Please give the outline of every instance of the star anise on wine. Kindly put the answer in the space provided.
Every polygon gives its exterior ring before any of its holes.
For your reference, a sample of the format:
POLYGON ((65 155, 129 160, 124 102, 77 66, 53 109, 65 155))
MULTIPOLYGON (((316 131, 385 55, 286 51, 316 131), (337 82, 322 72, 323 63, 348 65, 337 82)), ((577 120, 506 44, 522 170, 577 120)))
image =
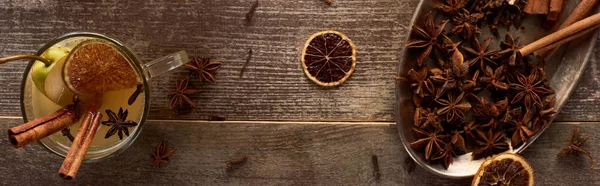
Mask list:
POLYGON ((415 111, 415 116, 414 121, 415 119, 415 125, 421 129, 423 129, 427 127, 432 127, 439 130, 443 131, 443 129, 441 126, 441 120, 435 110, 431 110, 431 108, 423 109, 425 108, 417 108, 415 111))
POLYGON ((479 139, 475 141, 478 148, 474 150, 472 155, 475 159, 479 159, 495 154, 506 151, 510 147, 504 140, 502 131, 493 132, 490 128, 486 133, 478 130, 476 133, 479 139))
POLYGON ((470 40, 476 36, 476 34, 481 33, 480 29, 478 25, 479 21, 483 18, 483 14, 479 13, 471 13, 468 11, 464 9, 458 13, 458 14, 453 17, 452 16, 453 25, 454 25, 451 30, 453 34, 461 36, 462 38, 466 40, 470 40))
POLYGON ((533 129, 536 133, 537 132, 544 128, 548 128, 551 120, 553 119, 554 114, 556 114, 555 101, 555 96, 556 95, 552 94, 548 96, 547 95, 543 103, 543 105, 537 115, 533 122, 533 129))
POLYGON ((509 84, 510 88, 516 91, 517 93, 511 101, 511 104, 514 104, 524 99, 525 106, 532 107, 534 106, 534 104, 541 107, 543 103, 542 102, 541 97, 547 94, 553 93, 547 88, 543 86, 542 80, 538 80, 536 73, 532 73, 527 77, 519 73, 518 72, 517 82, 509 84))
POLYGON ((509 86, 504 82, 505 80, 505 66, 503 65, 493 70, 491 67, 487 66, 485 68, 484 75, 481 79, 481 83, 487 84, 487 87, 495 91, 508 90, 509 86))
POLYGON ((527 126, 532 119, 536 111, 535 108, 530 108, 526 110, 525 114, 521 114, 519 118, 514 120, 510 120, 508 123, 512 125, 507 131, 512 132, 511 143, 512 146, 516 146, 525 141, 535 133, 527 126))
POLYGON ((418 137, 418 140, 415 141, 410 144, 414 148, 421 148, 425 147, 425 159, 428 160, 436 153, 442 151, 442 146, 440 146, 444 143, 443 139, 445 139, 447 135, 442 134, 440 130, 432 129, 421 129, 413 127, 413 129, 418 137))
POLYGON ((568 146, 564 148, 561 149, 557 155, 558 156, 563 156, 567 154, 573 154, 582 153, 586 155, 590 158, 591 164, 591 169, 595 168, 594 167, 594 160, 590 152, 582 147, 584 145, 588 138, 588 136, 581 136, 579 127, 573 129, 572 135, 568 146))
POLYGON ((101 124, 112 127, 106 132, 105 138, 108 138, 112 136, 117 133, 118 133, 119 139, 122 140, 123 138, 123 132, 128 137, 129 133, 128 127, 133 127, 139 125, 135 122, 127 119, 128 114, 128 110, 123 111, 123 110, 124 109, 120 108, 118 113, 116 113, 110 109, 106 109, 105 111, 110 120, 106 121, 102 121, 101 124))
POLYGON ((211 58, 205 57, 201 57, 199 58, 195 58, 191 60, 186 65, 185 63, 185 67, 191 70, 191 75, 193 76, 197 76, 199 77, 201 81, 206 81, 214 83, 215 82, 215 78, 211 71, 217 70, 218 69, 222 66, 222 62, 215 62, 211 61, 211 58))
POLYGON ((486 67, 490 64, 497 65, 495 61, 491 59, 498 51, 499 50, 488 50, 488 48, 491 42, 492 38, 490 35, 487 39, 485 39, 483 43, 480 43, 477 37, 473 37, 472 44, 471 42, 471 47, 463 47, 464 51, 468 54, 474 57, 472 58, 467 60, 466 63, 468 63, 470 67, 471 66, 478 66, 481 71, 485 71, 486 67))
POLYGON ((504 41, 502 41, 500 46, 502 50, 498 52, 496 56, 492 59, 495 60, 505 59, 506 60, 506 64, 510 67, 515 67, 520 66, 523 62, 523 58, 520 52, 520 39, 519 37, 513 38, 511 34, 507 34, 504 41))
POLYGON ((413 69, 412 69, 408 71, 407 77, 398 77, 395 79, 403 81, 408 81, 410 84, 410 86, 413 90, 413 92, 421 97, 423 97, 431 95, 434 91, 434 86, 430 79, 428 77, 428 71, 426 66, 421 67, 417 72, 413 69))
POLYGON ((421 53, 417 55, 417 62, 419 66, 423 66, 422 65, 424 61, 430 54, 435 47, 441 47, 438 42, 438 38, 442 33, 446 24, 447 24, 448 20, 443 20, 437 25, 435 25, 434 21, 431 14, 427 14, 425 18, 425 24, 424 29, 416 25, 413 26, 413 38, 409 39, 406 45, 407 48, 414 48, 421 49, 421 53))
POLYGON ((455 94, 449 93, 447 95, 447 99, 438 99, 434 100, 442 107, 438 109, 437 114, 441 115, 444 114, 446 115, 446 121, 450 122, 456 119, 463 121, 465 120, 465 112, 471 108, 471 104, 463 100, 465 96, 464 92, 461 92, 457 97, 455 94))
POLYGON ((196 89, 188 89, 188 84, 189 80, 186 76, 183 80, 177 82, 176 90, 173 92, 168 93, 169 96, 173 96, 170 102, 170 108, 173 109, 183 108, 184 106, 184 102, 186 102, 189 106, 194 107, 195 107, 195 105, 193 101, 187 96, 194 93, 200 92, 200 90, 196 89))
POLYGON ((434 6, 434 8, 447 14, 451 16, 458 14, 461 9, 465 7, 468 2, 467 0, 443 0, 443 2, 441 3, 436 3, 434 6))
POLYGON ((154 165, 154 166, 158 168, 161 164, 170 162, 170 157, 175 153, 176 149, 174 148, 168 148, 165 140, 162 140, 160 144, 157 146, 156 150, 153 150, 152 157, 152 161, 154 165))

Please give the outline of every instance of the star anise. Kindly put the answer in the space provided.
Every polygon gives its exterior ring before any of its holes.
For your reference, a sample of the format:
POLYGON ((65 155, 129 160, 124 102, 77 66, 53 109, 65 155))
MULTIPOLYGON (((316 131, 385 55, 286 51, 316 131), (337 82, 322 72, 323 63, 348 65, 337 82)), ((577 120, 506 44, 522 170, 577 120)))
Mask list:
POLYGON ((455 151, 454 146, 450 143, 444 143, 443 146, 442 150, 436 153, 431 159, 432 160, 442 160, 446 169, 448 169, 449 166, 453 161, 452 157, 456 155, 454 152, 455 151))
POLYGON ((454 120, 455 119, 459 119, 460 121, 464 121, 465 119, 465 112, 472 107, 471 106, 468 102, 467 102, 463 100, 464 98, 464 92, 462 92, 457 96, 451 93, 447 94, 447 99, 437 99, 435 100, 438 104, 442 106, 442 108, 438 109, 437 114, 440 115, 445 114, 446 116, 446 121, 450 122, 454 120))
POLYGON ((504 99, 499 101, 492 104, 482 97, 475 96, 474 94, 470 94, 467 98, 472 104, 472 109, 471 109, 473 113, 475 118, 476 118, 480 121, 488 121, 488 124, 484 124, 483 127, 487 127, 491 126, 492 128, 496 128, 496 119, 503 114, 506 110, 508 106, 508 99, 504 99))
POLYGON ((441 130, 429 129, 425 129, 425 130, 413 127, 413 129, 416 133, 419 139, 411 143, 412 148, 421 148, 425 147, 425 159, 428 160, 437 152, 443 151, 442 150, 442 146, 440 146, 444 143, 443 139, 445 139, 446 135, 441 134, 441 130))
POLYGON ((476 141, 478 148, 474 150, 472 155, 475 159, 479 159, 498 153, 503 152, 509 149, 509 145, 504 141, 503 134, 505 134, 501 131, 494 132, 490 129, 485 133, 481 131, 475 131, 479 139, 476 141))
POLYGON ((468 63, 470 67, 471 66, 477 66, 482 70, 480 71, 485 71, 488 66, 488 62, 489 64, 498 65, 495 61, 491 59, 499 50, 488 50, 488 48, 491 42, 492 38, 490 35, 487 39, 485 39, 483 43, 480 43, 477 37, 473 37, 472 44, 471 42, 471 47, 463 47, 464 51, 468 54, 473 56, 473 58, 467 60, 466 63, 468 63))
POLYGON ((450 144, 455 147, 456 147, 455 149, 460 151, 461 152, 465 152, 466 150, 466 145, 464 137, 463 138, 462 133, 464 133, 464 131, 459 131, 455 130, 450 133, 450 144))
POLYGON ((412 69, 408 71, 407 78, 403 77, 398 77, 396 78, 397 80, 406 81, 410 82, 410 86, 413 90, 413 92, 421 97, 423 97, 431 95, 434 91, 434 86, 431 81, 428 77, 427 75, 428 71, 426 66, 425 65, 416 71, 412 69))
POLYGON ((512 146, 516 146, 522 142, 527 141, 527 139, 533 135, 534 133, 528 126, 529 123, 532 119, 536 111, 534 108, 531 108, 526 110, 525 114, 521 114, 523 115, 518 119, 514 120, 512 120, 508 123, 512 125, 507 131, 512 132, 511 143, 512 146))
POLYGON ((195 89, 188 89, 188 82, 189 82, 187 77, 186 77, 182 80, 177 82, 176 91, 168 93, 169 96, 173 96, 170 102, 170 107, 171 109, 182 108, 185 106, 183 105, 184 101, 191 107, 195 107, 195 105, 193 101, 188 97, 188 95, 199 92, 201 90, 195 89))
POLYGON ((542 107, 542 103, 541 96, 552 93, 552 91, 545 87, 543 85, 541 80, 538 80, 536 73, 532 73, 527 77, 519 73, 518 72, 517 82, 509 84, 512 89, 517 91, 517 93, 511 101, 511 104, 514 104, 524 99, 525 106, 532 107, 535 105, 542 107))
POLYGON ((431 14, 427 14, 425 18, 425 24, 424 29, 414 24, 413 29, 414 38, 409 39, 406 45, 407 48, 417 48, 422 50, 420 54, 417 57, 417 62, 419 66, 423 66, 422 65, 424 61, 430 54, 435 47, 440 47, 438 43, 438 36, 442 35, 444 28, 448 21, 449 20, 443 20, 437 25, 435 25, 431 14))
POLYGON ((161 164, 170 162, 170 157, 175 153, 176 149, 174 148, 167 148, 167 145, 165 140, 161 140, 163 141, 158 145, 156 150, 153 150, 152 157, 152 161, 154 165, 154 166, 158 168, 161 164))
POLYGON ((538 116, 534 119, 533 124, 533 129, 536 133, 542 129, 545 128, 549 127, 550 122, 552 119, 554 114, 556 114, 555 101, 555 96, 556 95, 552 94, 548 96, 547 96, 543 102, 543 106, 539 112, 538 111, 538 116))
POLYGON ((509 90, 509 86, 504 82, 505 80, 505 69, 504 65, 503 65, 493 70, 492 71, 492 67, 486 66, 484 73, 485 75, 481 78, 481 82, 488 85, 487 86, 487 87, 495 91, 505 90, 509 90))
POLYGON ((498 52, 496 56, 492 59, 495 60, 506 59, 506 64, 510 67, 515 67, 520 66, 523 62, 523 58, 520 52, 520 39, 519 37, 513 38, 511 34, 506 34, 505 39, 506 40, 502 41, 500 46, 502 50, 498 52))
POLYGON ((594 160, 590 152, 582 147, 584 145, 588 138, 588 136, 583 136, 583 138, 580 134, 580 128, 578 127, 574 129, 573 128, 572 136, 567 147, 561 149, 557 155, 558 156, 563 156, 567 154, 572 154, 583 153, 589 157, 591 162, 591 166, 590 170, 594 168, 594 160))
POLYGON ((220 68, 222 64, 221 62, 215 62, 211 61, 211 58, 205 57, 201 57, 199 58, 195 58, 191 60, 186 65, 185 63, 185 67, 191 70, 192 70, 191 75, 193 76, 197 76, 199 77, 201 81, 208 81, 213 83, 215 82, 215 78, 211 72, 220 68))
POLYGON ((443 3, 436 3, 434 6, 434 8, 447 14, 451 16, 458 14, 461 9, 465 7, 465 5, 469 2, 466 0, 443 0, 443 3))
POLYGON ((475 121, 472 121, 463 127, 464 134, 466 134, 467 138, 472 140, 476 140, 476 132, 482 129, 481 125, 476 123, 475 121))
POLYGON ((425 108, 417 108, 415 111, 415 116, 414 121, 415 119, 415 125, 421 129, 423 129, 430 126, 436 129, 443 131, 443 129, 441 126, 441 120, 435 110, 431 110, 431 108, 423 109, 425 108))
POLYGON ((123 138, 123 132, 128 137, 129 133, 128 127, 133 127, 139 125, 135 122, 127 119, 128 114, 128 110, 123 111, 122 107, 121 109, 120 107, 118 114, 109 109, 104 110, 109 118, 109 120, 100 122, 104 125, 112 127, 106 132, 105 138, 108 138, 112 136, 116 133, 118 133, 119 139, 122 140, 123 138))
POLYGON ((470 40, 475 37, 475 35, 481 32, 479 27, 478 24, 482 17, 483 19, 483 14, 479 13, 471 13, 468 11, 464 9, 462 9, 458 14, 453 17, 452 16, 453 25, 454 25, 451 30, 453 34, 461 36, 462 38, 466 40, 470 40))

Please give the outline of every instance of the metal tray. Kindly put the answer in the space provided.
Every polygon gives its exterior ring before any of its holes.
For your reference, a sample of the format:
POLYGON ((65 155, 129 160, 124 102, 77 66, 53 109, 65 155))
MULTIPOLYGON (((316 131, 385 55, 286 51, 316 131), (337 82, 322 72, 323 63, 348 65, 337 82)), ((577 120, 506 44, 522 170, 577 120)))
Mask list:
MULTIPOLYGON (((447 170, 442 166, 438 164, 431 164, 425 161, 422 152, 416 151, 410 147, 410 143, 416 140, 415 134, 412 130, 413 121, 414 107, 412 100, 412 91, 407 83, 396 82, 396 105, 395 116, 399 134, 403 145, 411 158, 420 166, 434 174, 444 177, 453 178, 463 178, 472 176, 475 174, 483 160, 472 160, 470 153, 454 158, 453 162, 447 170)), ((547 73, 551 86, 556 90, 556 108, 560 111, 582 74, 594 49, 597 33, 593 33, 569 43, 556 52, 548 64, 547 69, 547 73)), ((521 31, 512 28, 511 33, 515 36, 520 36, 521 40, 521 44, 527 44, 550 33, 544 29, 540 28, 542 18, 534 16, 528 16, 523 23, 524 29, 521 31)), ((410 28, 416 23, 421 26, 426 14, 430 12, 438 21, 441 18, 432 7, 432 0, 421 0, 419 3, 411 21, 410 28)), ((409 70, 416 67, 415 56, 410 53, 412 50, 403 49, 400 55, 399 62, 398 75, 406 75, 409 70)), ((532 136, 527 142, 526 142, 509 150, 509 152, 518 153, 522 152, 538 138, 543 133, 545 129, 532 136)), ((563 15, 567 15, 576 7, 580 0, 569 1, 565 8, 563 15)), ((500 38, 489 46, 498 46, 499 40, 502 39, 507 30, 500 27, 500 38)), ((489 35, 489 30, 484 26, 482 35, 486 37, 489 35)), ((412 34, 407 34, 404 44, 410 38, 412 34)))

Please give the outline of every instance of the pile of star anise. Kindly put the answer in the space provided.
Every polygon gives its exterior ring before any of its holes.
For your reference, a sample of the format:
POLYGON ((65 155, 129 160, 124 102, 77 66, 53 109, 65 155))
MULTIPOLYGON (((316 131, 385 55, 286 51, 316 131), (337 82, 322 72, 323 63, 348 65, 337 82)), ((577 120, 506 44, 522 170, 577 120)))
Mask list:
POLYGON ((451 158, 470 152, 475 160, 509 150, 509 146, 516 147, 547 126, 555 112, 554 104, 555 100, 554 93, 548 82, 545 72, 545 62, 534 63, 529 57, 521 56, 519 38, 513 38, 510 34, 506 35, 498 48, 489 46, 492 40, 499 37, 485 36, 481 33, 481 26, 490 26, 492 33, 497 34, 497 25, 503 25, 507 27, 524 17, 518 12, 512 12, 513 6, 523 6, 523 1, 495 0, 444 0, 435 3, 435 8, 451 19, 435 21, 429 13, 425 18, 424 25, 414 25, 411 38, 407 43, 408 53, 416 56, 415 67, 398 79, 408 83, 413 92, 413 100, 416 107, 413 127, 417 140, 411 143, 412 148, 424 150, 425 159, 434 162, 442 162, 446 169, 453 162, 451 158))

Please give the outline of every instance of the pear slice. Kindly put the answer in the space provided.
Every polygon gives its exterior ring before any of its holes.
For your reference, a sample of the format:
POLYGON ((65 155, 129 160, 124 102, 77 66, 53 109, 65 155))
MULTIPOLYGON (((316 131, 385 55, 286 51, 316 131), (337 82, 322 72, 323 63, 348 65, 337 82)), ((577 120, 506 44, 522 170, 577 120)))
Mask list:
POLYGON ((54 66, 47 75, 45 79, 44 88, 45 93, 46 97, 55 103, 61 106, 65 106, 71 103, 73 98, 74 94, 68 87, 64 82, 63 73, 65 62, 68 57, 65 56, 53 64, 54 66))
POLYGON ((68 50, 64 48, 53 46, 46 50, 41 56, 42 57, 52 62, 51 66, 46 66, 43 62, 39 61, 35 61, 31 68, 31 76, 34 83, 37 88, 41 92, 45 94, 45 80, 48 74, 55 66, 57 61, 63 58, 69 54, 68 50))

